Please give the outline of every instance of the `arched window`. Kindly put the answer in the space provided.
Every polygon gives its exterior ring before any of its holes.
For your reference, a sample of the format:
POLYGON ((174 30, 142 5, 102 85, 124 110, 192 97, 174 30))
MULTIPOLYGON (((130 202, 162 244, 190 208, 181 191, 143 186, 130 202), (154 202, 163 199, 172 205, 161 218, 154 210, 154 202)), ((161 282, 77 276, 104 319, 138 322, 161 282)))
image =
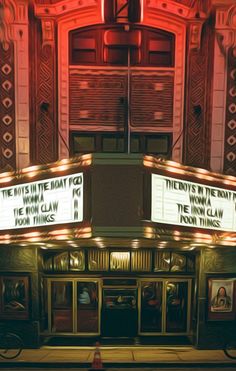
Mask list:
POLYGON ((136 25, 128 26, 124 24, 120 24, 107 27, 97 27, 71 31, 70 34, 70 65, 118 65, 122 66, 127 65, 128 57, 128 51, 130 51, 130 66, 136 66, 169 67, 174 67, 174 49, 175 39, 173 34, 160 30, 155 30, 147 28, 142 28, 136 25))

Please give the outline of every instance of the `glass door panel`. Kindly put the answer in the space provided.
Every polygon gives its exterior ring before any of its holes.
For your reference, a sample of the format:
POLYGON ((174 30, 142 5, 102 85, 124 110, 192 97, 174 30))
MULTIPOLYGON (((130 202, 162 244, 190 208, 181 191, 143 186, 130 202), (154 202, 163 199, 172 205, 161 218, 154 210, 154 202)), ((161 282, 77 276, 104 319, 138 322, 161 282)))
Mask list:
POLYGON ((163 282, 150 282, 146 281, 141 283, 141 332, 162 332, 162 298, 163 282))
POLYGON ((189 299, 188 296, 188 282, 184 281, 180 282, 174 281, 167 281, 166 284, 166 332, 171 333, 182 333, 187 332, 188 328, 187 324, 188 304, 189 299))
POLYGON ((41 315, 41 326, 44 331, 48 331, 49 329, 49 323, 48 318, 49 320, 48 307, 48 282, 46 279, 42 279, 41 282, 41 296, 42 300, 41 315))
POLYGON ((53 281, 51 284, 51 331, 54 332, 73 332, 73 322, 72 299, 72 282, 68 281, 53 281))
POLYGON ((99 325, 98 302, 98 282, 91 282, 86 281, 82 282, 77 282, 77 332, 88 333, 99 333, 99 325))

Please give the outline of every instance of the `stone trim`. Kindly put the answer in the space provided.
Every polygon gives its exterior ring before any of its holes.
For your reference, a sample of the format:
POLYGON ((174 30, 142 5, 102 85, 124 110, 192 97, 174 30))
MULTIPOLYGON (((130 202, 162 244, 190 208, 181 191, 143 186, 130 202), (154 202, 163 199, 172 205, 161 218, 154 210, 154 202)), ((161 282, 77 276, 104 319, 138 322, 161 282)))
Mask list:
MULTIPOLYGON (((226 115, 229 120, 226 107, 227 91, 227 81, 230 71, 228 63, 229 53, 230 49, 232 54, 236 57, 236 5, 230 6, 219 6, 216 10, 216 27, 215 45, 214 66, 213 89, 212 123, 211 163, 211 170, 218 172, 228 171, 229 169, 224 168, 224 159, 228 154, 226 152, 227 143, 224 142, 227 140, 226 135, 227 128, 226 123, 226 115)), ((230 124, 230 119, 229 121, 227 124, 230 124)))
POLYGON ((168 31, 174 33, 176 38, 175 49, 175 68, 174 87, 173 110, 173 143, 174 147, 172 153, 172 160, 178 162, 182 162, 183 142, 183 123, 184 101, 184 93, 185 71, 186 36, 187 24, 181 19, 168 15, 168 19, 165 13, 152 8, 146 7, 146 9, 144 12, 143 25, 154 27, 168 31))
POLYGON ((15 98, 16 106, 15 104, 16 126, 16 167, 19 169, 28 166, 30 162, 29 151, 29 51, 28 42, 29 44, 28 35, 28 0, 18 0, 16 3, 16 16, 13 26, 13 37, 15 49, 15 98))

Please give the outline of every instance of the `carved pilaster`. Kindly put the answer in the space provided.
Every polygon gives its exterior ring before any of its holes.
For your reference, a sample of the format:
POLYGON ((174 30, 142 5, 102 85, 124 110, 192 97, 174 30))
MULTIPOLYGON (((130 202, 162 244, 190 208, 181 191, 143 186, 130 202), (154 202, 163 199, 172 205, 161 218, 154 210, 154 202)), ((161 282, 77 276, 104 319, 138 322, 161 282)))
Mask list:
POLYGON ((16 13, 14 0, 2 0, 0 3, 0 171, 5 171, 14 170, 16 167, 16 157, 15 134, 15 85, 14 56, 13 31, 13 23, 15 20, 15 13, 16 13))
POLYGON ((235 36, 235 32, 232 30, 228 30, 224 29, 226 30, 221 30, 216 32, 216 36, 218 44, 222 54, 225 56, 227 56, 229 48, 230 48, 234 45, 235 45, 236 40, 235 36))
POLYGON ((200 0, 196 0, 193 4, 193 5, 189 13, 189 49, 193 50, 194 49, 199 51, 201 46, 202 34, 203 26, 205 22, 209 16, 209 12, 210 6, 206 8, 206 3, 210 1, 205 1, 204 3, 200 0))
POLYGON ((16 14, 15 8, 15 4, 13 0, 2 0, 0 3, 0 43, 2 43, 2 46, 5 51, 9 48, 9 44, 13 37, 12 36, 13 34, 12 25, 15 19, 15 12, 16 14))
POLYGON ((235 53, 236 47, 230 47, 228 54, 228 67, 227 80, 226 103, 225 126, 225 132, 224 155, 224 172, 232 175, 236 175, 236 58, 235 53))
POLYGON ((55 41, 55 23, 53 19, 47 18, 41 20, 42 30, 42 47, 48 46, 53 47, 54 47, 55 41))
POLYGON ((210 128, 208 123, 209 121, 210 108, 209 103, 211 100, 210 91, 211 93, 211 84, 212 46, 212 39, 211 28, 206 24, 203 29, 202 42, 202 47, 191 48, 191 40, 189 40, 188 62, 187 73, 187 80, 186 115, 185 120, 186 124, 185 135, 185 139, 184 160, 187 165, 200 167, 209 168, 210 148, 210 128))
POLYGON ((222 136, 223 158, 223 170, 225 173, 235 175, 236 173, 236 91, 235 87, 236 75, 235 77, 236 69, 236 5, 232 5, 229 9, 225 7, 216 10, 216 31, 217 41, 221 52, 224 58, 226 68, 221 72, 224 73, 225 82, 224 91, 224 114, 223 131, 224 135, 222 136))
POLYGON ((194 49, 199 50, 201 46, 201 40, 203 24, 203 20, 195 20, 191 22, 189 28, 189 34, 190 40, 189 47, 192 51, 194 49))
POLYGON ((33 163, 39 164, 52 162, 57 160, 57 115, 56 96, 57 92, 56 87, 56 57, 54 32, 55 26, 54 21, 48 18, 39 21, 34 18, 31 22, 32 37, 35 39, 33 45, 37 46, 31 49, 32 71, 31 80, 32 78, 32 83, 31 87, 32 91, 31 95, 35 97, 31 102, 32 106, 31 113, 32 126, 31 127, 31 136, 33 145, 31 147, 31 158, 33 163))

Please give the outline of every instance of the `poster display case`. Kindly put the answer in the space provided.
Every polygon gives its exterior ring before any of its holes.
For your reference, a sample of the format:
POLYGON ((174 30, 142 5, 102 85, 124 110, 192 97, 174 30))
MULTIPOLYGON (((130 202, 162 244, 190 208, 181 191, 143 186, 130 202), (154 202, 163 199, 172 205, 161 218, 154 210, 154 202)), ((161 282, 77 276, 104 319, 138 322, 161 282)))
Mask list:
POLYGON ((14 276, 8 275, 4 275, 0 277, 1 303, 0 319, 10 319, 14 320, 21 319, 29 319, 29 277, 25 275, 19 275, 21 276, 15 275, 14 276))
POLYGON ((214 277, 208 278, 207 286, 208 294, 208 320, 213 321, 233 321, 235 318, 236 307, 235 309, 236 301, 236 277, 220 277, 214 277))

